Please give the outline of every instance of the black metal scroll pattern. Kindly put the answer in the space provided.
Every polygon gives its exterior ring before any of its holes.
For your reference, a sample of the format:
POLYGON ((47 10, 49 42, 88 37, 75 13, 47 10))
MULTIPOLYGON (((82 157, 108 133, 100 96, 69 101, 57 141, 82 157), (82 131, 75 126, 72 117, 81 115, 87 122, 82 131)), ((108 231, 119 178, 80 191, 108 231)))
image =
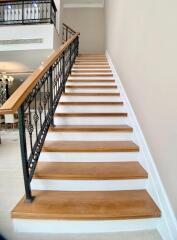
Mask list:
POLYGON ((44 74, 35 86, 27 97, 24 102, 21 106, 19 110, 19 126, 21 149, 22 161, 24 178, 26 194, 26 198, 28 201, 32 201, 32 197, 30 183, 33 177, 35 170, 49 127, 54 124, 53 121, 54 114, 61 96, 65 89, 65 85, 68 77, 71 71, 72 66, 78 53, 78 49, 79 41, 77 37, 66 49, 63 53, 44 74))
POLYGON ((24 103, 25 121, 26 130, 25 128, 25 132, 29 135, 25 138, 29 140, 27 151, 27 154, 29 174, 29 179, 31 182, 31 180, 33 176, 36 165, 41 152, 48 129, 50 125, 51 120, 53 116, 52 116, 50 108, 50 100, 51 102, 50 93, 50 71, 48 70, 36 85, 26 99, 24 103))
POLYGON ((6 102, 7 98, 6 88, 2 85, 0 85, 0 106, 1 106, 6 102))

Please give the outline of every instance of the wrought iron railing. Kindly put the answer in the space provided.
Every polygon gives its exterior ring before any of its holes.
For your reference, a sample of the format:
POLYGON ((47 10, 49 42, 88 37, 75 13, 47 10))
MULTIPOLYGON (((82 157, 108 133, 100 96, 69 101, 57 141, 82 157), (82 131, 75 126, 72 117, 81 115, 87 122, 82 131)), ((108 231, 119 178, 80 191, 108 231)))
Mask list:
POLYGON ((30 203, 33 199, 30 184, 42 149, 49 127, 54 124, 54 114, 62 94, 65 90, 65 85, 68 77, 71 71, 71 69, 78 54, 79 44, 79 33, 77 33, 64 44, 39 68, 30 76, 26 80, 14 93, 0 109, 0 114, 14 114, 18 110, 19 124, 20 142, 22 162, 26 196, 26 200, 30 203))
POLYGON ((34 24, 47 23, 51 23, 56 24, 56 14, 57 10, 55 4, 53 0, 27 0, 13 1, 11 0, 7 1, 3 0, 5 1, 0 1, 0 25, 4 25, 25 24, 34 24))
POLYGON ((77 33, 71 28, 65 24, 63 24, 63 42, 65 42, 71 37, 77 33))
POLYGON ((0 106, 1 106, 6 102, 7 98, 7 86, 4 85, 0 83, 0 106))

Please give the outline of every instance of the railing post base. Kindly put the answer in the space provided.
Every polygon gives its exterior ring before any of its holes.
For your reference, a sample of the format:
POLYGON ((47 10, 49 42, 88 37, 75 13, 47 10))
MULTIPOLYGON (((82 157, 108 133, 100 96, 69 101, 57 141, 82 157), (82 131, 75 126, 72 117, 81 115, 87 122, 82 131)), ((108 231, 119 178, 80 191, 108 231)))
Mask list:
POLYGON ((33 202, 35 198, 36 197, 31 196, 31 198, 26 198, 24 202, 27 204, 29 204, 33 202))

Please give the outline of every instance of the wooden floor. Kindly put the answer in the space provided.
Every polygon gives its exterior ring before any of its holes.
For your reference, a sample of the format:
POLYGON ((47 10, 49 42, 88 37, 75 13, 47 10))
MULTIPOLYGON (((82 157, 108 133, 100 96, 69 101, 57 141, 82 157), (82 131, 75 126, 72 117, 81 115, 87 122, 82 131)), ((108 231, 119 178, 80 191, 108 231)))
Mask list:
POLYGON ((99 220, 128 219, 135 219, 142 218, 159 217, 160 213, 159 209, 145 190, 138 190, 134 191, 100 191, 91 192, 63 191, 34 191, 33 195, 36 199, 30 204, 25 203, 23 198, 19 203, 12 212, 12 218, 37 219, 47 219, 70 220, 99 220))

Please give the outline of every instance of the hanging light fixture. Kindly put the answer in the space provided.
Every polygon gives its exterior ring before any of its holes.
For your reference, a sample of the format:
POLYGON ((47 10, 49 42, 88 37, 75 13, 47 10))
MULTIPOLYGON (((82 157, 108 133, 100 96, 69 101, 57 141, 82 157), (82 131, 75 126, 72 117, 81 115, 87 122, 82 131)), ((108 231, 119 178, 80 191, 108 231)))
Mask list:
POLYGON ((10 75, 8 75, 4 72, 0 72, 0 84, 3 85, 1 84, 5 85, 12 86, 12 85, 14 81, 14 77, 10 75))

